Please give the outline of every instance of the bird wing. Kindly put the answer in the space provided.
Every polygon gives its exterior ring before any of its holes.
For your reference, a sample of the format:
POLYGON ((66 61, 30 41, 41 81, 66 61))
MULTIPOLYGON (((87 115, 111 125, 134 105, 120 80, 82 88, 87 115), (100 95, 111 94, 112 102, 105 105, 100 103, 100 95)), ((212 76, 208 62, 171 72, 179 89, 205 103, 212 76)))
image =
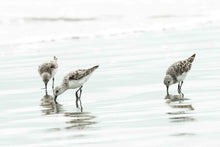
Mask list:
POLYGON ((58 68, 58 65, 56 61, 50 61, 50 67, 55 69, 58 68))
POLYGON ((91 72, 90 73, 88 69, 79 69, 75 71, 70 73, 69 78, 69 80, 78 80, 90 74, 91 72))
POLYGON ((168 69, 166 73, 167 74, 169 74, 173 76, 175 75, 179 76, 177 75, 181 75, 185 72, 188 72, 191 68, 192 64, 186 60, 182 60, 184 61, 179 61, 171 65, 168 69))
POLYGON ((39 66, 38 70, 39 74, 41 74, 45 72, 49 72, 47 73, 52 74, 52 70, 58 67, 56 64, 57 63, 53 63, 52 62, 48 63, 43 63, 43 64, 39 66))
POLYGON ((69 80, 78 80, 88 75, 94 71, 95 69, 99 67, 98 65, 91 68, 87 69, 79 69, 75 71, 71 72, 70 71, 68 78, 69 76, 69 80))

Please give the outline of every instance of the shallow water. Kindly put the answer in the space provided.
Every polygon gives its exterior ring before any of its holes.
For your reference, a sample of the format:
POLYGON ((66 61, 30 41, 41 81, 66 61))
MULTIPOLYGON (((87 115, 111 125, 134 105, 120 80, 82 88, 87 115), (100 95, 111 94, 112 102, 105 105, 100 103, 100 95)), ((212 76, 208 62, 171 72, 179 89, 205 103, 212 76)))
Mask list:
MULTIPOLYGON (((83 146, 94 145, 98 146, 109 145, 147 146, 145 145, 158 146, 204 146, 210 145, 215 146, 219 146, 220 126, 219 127, 220 120, 219 77, 220 69, 217 63, 220 63, 219 42, 220 27, 202 27, 202 28, 180 31, 172 31, 139 33, 135 35, 126 35, 92 39, 69 40, 43 43, 25 44, 6 46, 2 46, 1 54, 0 77, 1 84, 0 97, 1 101, 0 128, 1 132, 0 145, 5 147, 10 146, 62 146, 79 145, 83 146), (84 111, 82 112, 75 107, 75 99, 73 90, 68 90, 58 98, 58 105, 53 104, 52 97, 44 97, 43 84, 37 72, 37 68, 40 63, 51 59, 55 54, 58 58, 59 70, 55 78, 55 85, 59 84, 65 74, 74 69, 90 67, 99 63, 100 66, 83 88, 82 100, 84 111), (171 96, 166 100, 166 89, 162 81, 167 67, 176 60, 184 59, 194 53, 197 54, 191 71, 188 75, 183 85, 183 90, 185 97, 184 101, 177 100, 177 85, 172 86, 170 89, 171 96)), ((48 94, 53 95, 50 89, 48 94)))
POLYGON ((34 1, 24 0, 19 2, 11 0, 0 2, 1 9, 0 18, 0 99, 1 103, 0 110, 0 146, 7 147, 25 147, 74 146, 115 146, 119 145, 134 146, 167 146, 171 147, 182 146, 220 146, 219 138, 220 134, 220 101, 219 97, 220 91, 220 68, 218 64, 220 60, 220 27, 218 1, 214 0, 209 1, 197 0, 180 3, 173 0, 168 0, 160 3, 145 0, 131 1, 115 0, 104 3, 98 0, 88 3, 88 1, 75 1, 57 2, 49 0, 40 1, 33 6, 34 1), (83 112, 75 107, 75 90, 69 90, 59 96, 57 105, 53 103, 53 96, 50 82, 48 87, 49 96, 44 96, 44 85, 37 71, 38 65, 53 58, 54 55, 58 57, 59 69, 55 77, 55 85, 60 84, 64 75, 73 70, 80 68, 88 68, 98 64, 100 65, 83 88, 82 98, 83 112), (183 87, 184 98, 177 95, 177 84, 170 87, 170 96, 166 97, 166 88, 163 84, 163 79, 167 67, 177 60, 185 59, 196 52, 196 57, 191 70, 184 82, 183 87))

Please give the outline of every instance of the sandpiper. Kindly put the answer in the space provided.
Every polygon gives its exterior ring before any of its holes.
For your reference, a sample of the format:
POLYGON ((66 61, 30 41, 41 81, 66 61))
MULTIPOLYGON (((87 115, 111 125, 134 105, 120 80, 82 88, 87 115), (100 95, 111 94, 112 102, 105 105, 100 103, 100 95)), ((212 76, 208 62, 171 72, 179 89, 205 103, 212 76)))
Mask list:
POLYGON ((197 54, 193 54, 192 56, 185 60, 180 61, 176 62, 169 67, 166 73, 166 76, 164 78, 164 84, 166 85, 167 89, 167 95, 169 95, 169 87, 170 85, 178 83, 178 92, 179 94, 182 93, 181 90, 182 84, 183 86, 183 81, 185 78, 187 74, 190 70, 192 65, 192 61, 193 62, 196 55, 197 54))
POLYGON ((47 85, 50 79, 52 78, 53 79, 52 88, 54 92, 54 76, 56 73, 58 68, 57 59, 54 55, 54 59, 49 62, 46 62, 42 64, 38 67, 38 71, 45 85, 45 91, 46 95, 48 95, 47 92, 47 85))
POLYGON ((56 99, 58 98, 56 97, 60 95, 68 89, 74 89, 78 88, 79 89, 75 92, 76 98, 76 106, 78 109, 78 101, 80 101, 81 111, 82 109, 81 96, 83 84, 87 81, 94 71, 94 70, 98 68, 99 67, 98 65, 88 69, 79 69, 75 71, 73 71, 69 73, 64 77, 62 82, 61 85, 56 87, 54 93, 54 99, 55 103, 57 103, 56 99), (78 96, 78 92, 80 92, 79 94, 78 96))

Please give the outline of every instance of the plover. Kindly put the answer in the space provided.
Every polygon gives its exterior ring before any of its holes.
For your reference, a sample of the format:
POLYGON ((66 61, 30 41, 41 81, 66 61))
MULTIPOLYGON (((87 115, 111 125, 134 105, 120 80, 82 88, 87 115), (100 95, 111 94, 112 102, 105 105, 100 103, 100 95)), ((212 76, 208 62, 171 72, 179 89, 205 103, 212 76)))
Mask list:
POLYGON ((45 91, 46 95, 48 95, 47 92, 47 85, 50 79, 52 78, 53 81, 52 86, 53 92, 54 90, 54 76, 56 73, 58 68, 57 59, 54 55, 54 59, 49 62, 44 63, 42 64, 38 67, 38 71, 45 85, 45 91))
POLYGON ((88 69, 79 69, 75 71, 69 73, 64 77, 62 82, 61 85, 56 87, 54 93, 54 99, 55 103, 57 103, 56 99, 58 98, 56 97, 60 95, 68 89, 74 89, 78 88, 79 89, 75 92, 76 98, 76 106, 78 109, 78 101, 80 101, 81 111, 82 109, 81 96, 83 84, 88 80, 94 71, 94 70, 98 68, 99 67, 98 65, 88 69), (79 91, 79 96, 78 94, 79 91))
POLYGON ((182 84, 183 86, 183 81, 185 78, 187 74, 190 70, 192 65, 192 61, 193 62, 196 55, 197 54, 193 54, 192 56, 185 60, 180 61, 176 62, 169 67, 166 73, 166 76, 164 78, 164 84, 166 85, 167 89, 167 95, 169 95, 169 87, 170 85, 178 83, 178 92, 179 94, 182 93, 181 90, 182 84))

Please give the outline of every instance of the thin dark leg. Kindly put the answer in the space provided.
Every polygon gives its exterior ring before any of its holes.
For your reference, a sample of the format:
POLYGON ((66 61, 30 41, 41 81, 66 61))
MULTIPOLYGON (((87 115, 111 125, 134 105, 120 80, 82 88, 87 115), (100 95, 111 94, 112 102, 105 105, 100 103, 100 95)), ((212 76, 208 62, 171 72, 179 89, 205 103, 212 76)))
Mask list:
POLYGON ((53 93, 54 91, 54 78, 51 80, 53 80, 52 87, 53 93))
POLYGON ((184 94, 182 93, 182 89, 183 81, 181 81, 180 83, 179 81, 178 88, 178 93, 179 93, 182 100, 184 100, 184 94))
POLYGON ((82 87, 83 86, 81 86, 76 92, 77 94, 78 90, 79 92, 82 87))
POLYGON ((184 101, 184 95, 185 94, 181 93, 181 97, 184 101))
POLYGON ((55 97, 54 100, 55 104, 57 104, 57 97, 55 97))
POLYGON ((78 93, 78 89, 75 94, 76 96, 76 106, 78 109, 78 98, 79 100, 78 93))
POLYGON ((82 85, 79 90, 80 90, 80 93, 79 98, 81 98, 82 90, 82 85))
POLYGON ((81 90, 82 86, 81 85, 80 92, 79 101, 80 101, 81 113, 83 111, 82 102, 81 103, 81 98, 82 88, 81 90))
POLYGON ((76 106, 78 109, 78 102, 81 96, 81 92, 80 95, 79 97, 78 95, 78 91, 81 91, 79 90, 83 87, 82 86, 75 92, 76 98, 76 106))
POLYGON ((181 81, 180 90, 182 88, 183 82, 184 81, 181 81))
POLYGON ((45 83, 45 91, 46 95, 48 95, 47 90, 47 83, 45 83))
POLYGON ((181 89, 180 82, 178 84, 178 93, 180 94, 181 93, 181 89))
POLYGON ((178 93, 182 93, 182 89, 183 81, 181 81, 178 86, 179 86, 179 90, 180 92, 178 93))
POLYGON ((182 93, 182 89, 183 81, 181 81, 181 85, 180 89, 182 98, 184 101, 184 94, 182 93))

